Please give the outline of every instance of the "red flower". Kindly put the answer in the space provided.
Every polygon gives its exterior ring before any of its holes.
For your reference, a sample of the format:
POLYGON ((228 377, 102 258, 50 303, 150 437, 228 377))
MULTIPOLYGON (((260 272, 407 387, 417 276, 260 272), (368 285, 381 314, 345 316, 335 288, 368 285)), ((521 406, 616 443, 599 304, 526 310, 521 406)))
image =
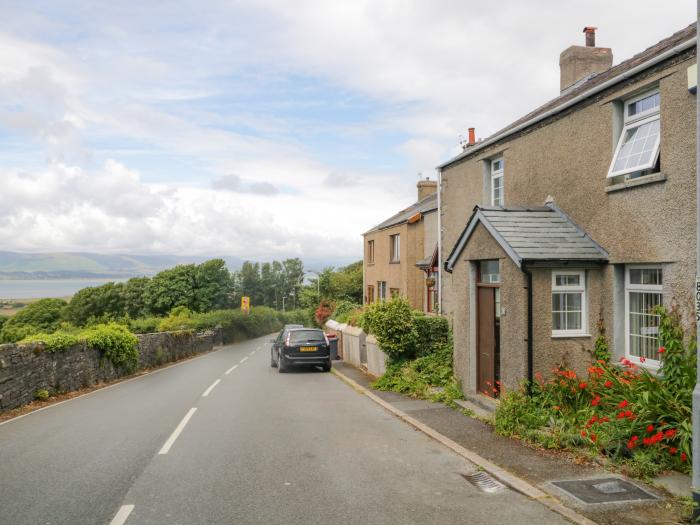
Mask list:
POLYGON ((643 444, 646 446, 653 444, 652 438, 648 437, 645 437, 643 440, 643 444))
POLYGON ((596 361, 600 364, 606 364, 606 361, 601 359, 596 361))
POLYGON ((640 358, 640 362, 643 363, 645 363, 646 359, 642 356, 640 358))
POLYGON ((553 409, 554 410, 560 410, 561 408, 561 407, 557 405, 558 406, 554 406, 552 407, 553 409))
POLYGON ((607 380, 604 384, 605 387, 610 388, 613 384, 614 383, 610 380, 607 380))
POLYGON ((685 462, 687 460, 687 456, 683 451, 680 456, 680 460, 683 462, 685 462))
POLYGON ((579 388, 581 389, 585 389, 587 386, 588 385, 584 382, 580 382, 582 383, 579 383, 579 388))
POLYGON ((597 435, 592 433, 591 435, 590 433, 590 438, 592 442, 596 442, 597 440, 597 435))
POLYGON ((600 400, 601 400, 600 396, 596 396, 591 402, 592 407, 593 406, 596 406, 600 404, 600 400))
POLYGON ((669 450, 669 452, 671 455, 675 455, 677 453, 678 449, 674 447, 670 447, 669 450))
POLYGON ((665 347, 663 346, 661 346, 658 351, 661 354, 665 353, 666 351, 665 347))
POLYGON ((601 423, 606 423, 610 421, 608 417, 606 416, 607 417, 600 418, 599 421, 601 423))
POLYGON ((581 431, 581 436, 584 437, 586 437, 587 436, 587 432, 584 430, 581 431))
POLYGON ((647 433, 652 433, 654 430, 654 425, 650 424, 649 426, 648 424, 647 430, 646 428, 647 433))
POLYGON ((669 429, 664 432, 664 436, 669 439, 673 438, 676 434, 676 429, 669 429))
POLYGON ((631 449, 635 447, 636 445, 635 441, 631 440, 627 442, 627 448, 631 449))
POLYGON ((630 410, 628 410, 624 412, 624 416, 628 418, 633 418, 634 416, 633 412, 630 410))
POLYGON ((624 411, 620 411, 616 416, 617 419, 621 419, 625 418, 625 413, 624 411))
POLYGON ((632 436, 631 440, 634 442, 638 441, 639 437, 635 435, 636 436, 632 436))
POLYGON ((626 400, 622 400, 618 405, 619 408, 623 408, 627 406, 628 405, 628 401, 626 400))

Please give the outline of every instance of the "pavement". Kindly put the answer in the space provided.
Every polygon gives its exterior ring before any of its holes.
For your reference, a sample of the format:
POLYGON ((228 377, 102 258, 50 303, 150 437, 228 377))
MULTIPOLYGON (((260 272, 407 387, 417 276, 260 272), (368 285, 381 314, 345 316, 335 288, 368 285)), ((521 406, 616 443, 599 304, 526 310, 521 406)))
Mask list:
POLYGON ((659 496, 656 500, 640 502, 586 504, 562 491, 551 483, 557 481, 609 478, 612 473, 597 465, 577 463, 569 456, 560 452, 544 450, 528 446, 517 440, 497 435, 490 425, 443 404, 414 399, 398 393, 378 391, 371 387, 373 377, 346 363, 339 361, 334 363, 335 372, 355 385, 356 389, 378 399, 391 412, 454 449, 462 449, 464 456, 495 474, 503 473, 505 482, 512 480, 512 487, 522 486, 525 494, 545 493, 544 497, 533 496, 548 504, 559 502, 576 513, 570 520, 580 523, 594 522, 603 525, 628 525, 681 523, 682 508, 678 502, 669 501, 666 494, 637 480, 630 480, 616 473, 612 475, 626 481, 630 481, 647 492, 659 496))
MULTIPOLYGON (((479 472, 474 464, 400 420, 368 398, 320 369, 300 369, 283 375, 270 367, 268 337, 232 345, 174 366, 144 375, 0 424, 0 524, 208 524, 249 523, 296 524, 337 523, 408 524, 415 523, 530 524, 567 524, 566 519, 507 486, 494 493, 486 493, 463 477, 479 472)), ((416 412, 442 412, 442 408, 423 407, 416 412)))

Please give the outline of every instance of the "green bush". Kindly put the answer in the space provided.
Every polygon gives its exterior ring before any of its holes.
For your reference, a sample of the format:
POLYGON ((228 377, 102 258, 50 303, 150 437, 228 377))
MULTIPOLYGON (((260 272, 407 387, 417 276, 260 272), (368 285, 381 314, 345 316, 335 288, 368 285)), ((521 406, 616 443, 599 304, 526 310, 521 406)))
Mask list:
POLYGON ((366 333, 374 335, 381 349, 392 359, 410 358, 415 355, 418 340, 418 336, 414 321, 415 318, 409 302, 405 298, 397 297, 389 301, 374 303, 365 308, 362 321, 362 328, 366 333))
POLYGON ((28 305, 4 323, 0 332, 0 340, 3 342, 15 342, 23 339, 31 334, 40 333, 51 333, 56 330, 61 320, 63 310, 67 303, 61 299, 42 299, 28 305))
POLYGON ((133 372, 137 369, 139 356, 137 337, 129 331, 127 327, 115 323, 111 323, 106 325, 99 325, 95 327, 87 329, 81 334, 89 347, 101 351, 103 357, 111 362, 115 367, 120 368, 128 372, 133 372))
POLYGON ((428 355, 432 353, 437 349, 445 346, 449 341, 449 325, 447 319, 441 316, 435 316, 425 315, 421 313, 415 312, 413 320, 416 332, 416 355, 421 356, 428 355))
POLYGON ((350 301, 341 301, 336 303, 332 315, 332 319, 340 323, 347 323, 357 310, 361 308, 361 305, 350 301))
POLYGON ((41 389, 36 391, 35 395, 35 399, 41 401, 45 401, 49 399, 50 395, 49 391, 45 389, 41 389))
POLYGON ((35 343, 39 342, 44 343, 45 350, 51 353, 60 352, 64 351, 78 344, 81 340, 80 336, 73 333, 60 331, 49 334, 43 333, 30 335, 21 340, 20 343, 35 343))
POLYGON ((655 311, 660 317, 659 338, 660 342, 659 357, 662 366, 658 376, 623 358, 620 364, 610 364, 605 358, 605 347, 600 340, 596 345, 597 357, 602 357, 591 364, 586 377, 580 377, 571 369, 556 369, 554 378, 546 381, 539 375, 531 387, 531 398, 522 391, 504 393, 496 413, 496 432, 505 435, 518 435, 532 441, 558 447, 585 447, 626 465, 636 475, 646 477, 665 469, 690 470, 692 433, 691 420, 692 393, 695 382, 695 345, 692 337, 686 345, 677 309, 667 310, 660 308, 655 311))
POLYGON ((130 330, 134 333, 139 334, 154 333, 158 331, 158 327, 163 318, 156 317, 144 317, 146 318, 130 319, 128 322, 130 330))
POLYGON ((454 404, 454 400, 463 398, 460 386, 453 373, 453 353, 451 344, 445 344, 436 348, 433 353, 411 360, 398 361, 390 363, 385 374, 372 384, 375 389, 398 392, 421 398, 444 402, 450 405, 454 404))
POLYGON ((193 329, 193 325, 196 323, 193 319, 193 314, 189 309, 183 306, 179 306, 174 308, 173 308, 168 316, 160 320, 157 329, 160 332, 188 330, 193 329))

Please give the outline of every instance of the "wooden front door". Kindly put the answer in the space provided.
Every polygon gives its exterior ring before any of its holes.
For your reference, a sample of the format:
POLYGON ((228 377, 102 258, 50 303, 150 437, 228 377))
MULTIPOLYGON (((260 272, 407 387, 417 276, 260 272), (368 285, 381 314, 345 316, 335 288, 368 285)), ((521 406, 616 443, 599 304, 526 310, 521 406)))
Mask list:
POLYGON ((478 391, 492 397, 496 397, 497 382, 498 377, 497 370, 497 359, 499 342, 496 309, 496 297, 497 287, 491 286, 478 286, 477 303, 477 361, 478 391))

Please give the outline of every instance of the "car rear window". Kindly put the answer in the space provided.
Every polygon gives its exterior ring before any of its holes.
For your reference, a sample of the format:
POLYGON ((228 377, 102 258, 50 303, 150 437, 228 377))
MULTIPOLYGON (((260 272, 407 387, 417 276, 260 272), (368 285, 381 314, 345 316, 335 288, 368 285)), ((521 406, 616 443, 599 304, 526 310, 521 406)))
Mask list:
POLYGON ((312 342, 321 343, 325 343, 325 338, 323 332, 319 330, 295 330, 290 333, 290 343, 294 344, 297 343, 312 342))

